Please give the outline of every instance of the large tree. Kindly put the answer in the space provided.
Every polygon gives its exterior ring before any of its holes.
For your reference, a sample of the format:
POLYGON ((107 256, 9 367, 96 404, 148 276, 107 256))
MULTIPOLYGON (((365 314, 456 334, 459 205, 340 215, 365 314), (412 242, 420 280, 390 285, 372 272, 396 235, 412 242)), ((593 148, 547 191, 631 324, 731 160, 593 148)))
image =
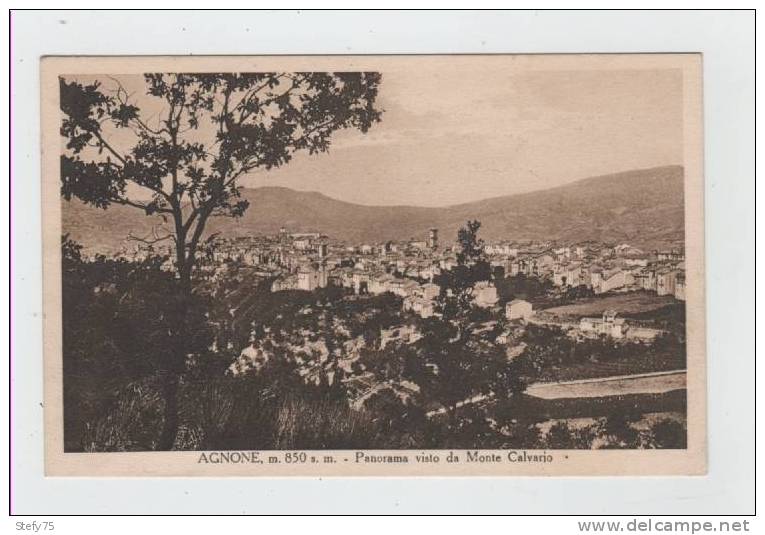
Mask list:
POLYGON ((61 157, 62 195, 67 199, 74 197, 103 209, 114 203, 134 207, 149 215, 160 214, 171 220, 171 233, 152 238, 174 240, 175 260, 180 280, 189 281, 207 220, 215 216, 241 216, 249 204, 240 198, 240 178, 256 170, 274 168, 286 164, 297 150, 312 153, 328 151, 332 133, 345 128, 355 128, 365 132, 381 117, 375 106, 381 74, 356 72, 350 73, 293 73, 145 74, 145 97, 135 101, 117 78, 110 78, 107 82, 60 79, 61 135, 68 141, 61 157), (142 113, 142 107, 159 108, 157 122, 142 113), (124 140, 126 128, 134 134, 127 147, 124 140))
MULTIPOLYGON (((152 237, 140 238, 147 242, 167 241, 173 245, 179 295, 192 295, 192 277, 200 244, 208 219, 217 216, 241 217, 249 205, 240 195, 240 179, 249 173, 279 167, 289 162, 295 152, 321 153, 328 150, 332 134, 342 129, 357 129, 365 133, 382 115, 375 106, 381 77, 379 73, 359 72, 325 73, 279 73, 155 73, 143 75, 145 94, 137 100, 121 80, 77 77, 60 77, 61 134, 67 143, 61 157, 61 195, 68 200, 75 197, 91 205, 105 209, 114 204, 133 207, 147 216, 160 216, 169 228, 155 231, 152 237)), ((180 349, 167 367, 165 384, 166 416, 160 449, 171 449, 178 427, 175 405, 179 378, 185 357, 180 349)))

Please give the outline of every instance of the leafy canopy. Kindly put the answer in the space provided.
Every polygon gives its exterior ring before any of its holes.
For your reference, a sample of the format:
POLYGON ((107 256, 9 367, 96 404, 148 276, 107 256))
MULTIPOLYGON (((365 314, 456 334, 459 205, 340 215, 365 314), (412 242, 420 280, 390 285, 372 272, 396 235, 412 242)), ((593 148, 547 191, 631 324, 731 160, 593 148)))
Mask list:
POLYGON ((144 75, 145 96, 137 103, 117 79, 111 79, 111 90, 99 81, 85 83, 60 77, 60 107, 63 114, 60 132, 66 141, 66 149, 61 156, 61 194, 66 200, 76 197, 89 204, 105 209, 113 203, 137 207, 148 215, 158 213, 173 217, 174 229, 167 237, 176 240, 180 263, 192 260, 208 216, 242 216, 249 203, 241 199, 237 178, 259 169, 272 169, 288 163, 295 152, 319 153, 329 150, 331 135, 338 130, 351 128, 366 132, 382 115, 375 107, 381 75, 373 72, 299 73, 153 73, 144 75), (142 112, 141 105, 153 111, 142 112))

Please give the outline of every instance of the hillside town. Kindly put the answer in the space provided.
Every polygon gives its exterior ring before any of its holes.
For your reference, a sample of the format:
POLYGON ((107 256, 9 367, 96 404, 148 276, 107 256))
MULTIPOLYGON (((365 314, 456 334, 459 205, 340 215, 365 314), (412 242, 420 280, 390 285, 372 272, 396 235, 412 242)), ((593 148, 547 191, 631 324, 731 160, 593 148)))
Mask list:
MULTIPOLYGON (((272 291, 297 290, 311 291, 331 285, 351 289, 357 294, 379 294, 390 292, 405 299, 406 307, 426 317, 433 313, 430 304, 441 290, 434 282, 438 275, 457 266, 458 245, 441 245, 437 228, 433 228, 422 238, 396 242, 355 244, 351 245, 335 241, 319 232, 292 233, 283 227, 277 235, 215 240, 201 268, 206 277, 215 277, 229 263, 236 262, 253 268, 263 277, 273 277, 272 291)), ((551 283, 558 290, 582 287, 597 295, 612 292, 648 291, 660 296, 669 295, 680 301, 685 301, 685 257, 682 249, 644 251, 628 244, 605 244, 589 241, 567 245, 529 241, 505 241, 483 245, 483 251, 499 277, 520 275, 551 283)), ((475 287, 475 304, 490 309, 499 302, 496 289, 490 282, 475 287)), ((120 255, 132 260, 138 260, 156 252, 153 247, 135 245, 123 248, 120 255)), ((172 259, 168 258, 166 268, 172 270, 172 259)))
MULTIPOLYGON (((485 312, 479 329, 488 330, 500 328, 492 342, 503 349, 509 358, 522 354, 526 346, 522 339, 527 326, 561 329, 573 340, 606 339, 618 343, 648 343, 668 332, 653 322, 622 317, 620 310, 608 308, 604 304, 621 296, 652 296, 682 303, 685 299, 685 266, 683 249, 644 251, 628 244, 607 244, 590 241, 568 244, 527 241, 482 242, 481 254, 490 267, 489 277, 475 282, 469 292, 474 309, 485 312), (572 298, 604 303, 603 310, 589 316, 560 314, 554 305, 571 302, 572 298), (520 280, 537 286, 537 292, 508 291, 506 282, 520 280)), ((392 343, 412 344, 422 337, 414 317, 425 320, 442 316, 440 300, 448 293, 438 282, 458 265, 459 245, 441 242, 438 228, 432 228, 423 236, 397 242, 345 244, 319 232, 291 232, 283 227, 276 235, 212 240, 200 265, 200 278, 211 283, 227 275, 232 268, 245 269, 251 276, 267 282, 271 295, 297 291, 318 292, 328 288, 341 289, 345 299, 360 303, 376 296, 390 295, 399 309, 396 323, 380 329, 381 348, 392 343)), ((343 380, 350 389, 350 402, 356 407, 382 388, 391 389, 404 400, 419 388, 410 381, 377 383, 359 362, 365 342, 345 335, 348 330, 340 326, 334 336, 344 344, 336 351, 343 380)), ((304 378, 318 383, 330 362, 330 341, 308 341, 317 334, 307 327, 289 346, 290 353, 297 354, 304 378)), ((229 371, 237 375, 262 366, 271 359, 273 339, 253 336, 229 371)), ((153 248, 131 248, 121 253, 134 261, 157 252, 153 248)), ((302 314, 317 314, 309 307, 303 307, 302 314)), ((172 259, 168 259, 163 268, 172 270, 172 259)), ((237 308, 231 308, 233 317, 239 314, 237 308)))

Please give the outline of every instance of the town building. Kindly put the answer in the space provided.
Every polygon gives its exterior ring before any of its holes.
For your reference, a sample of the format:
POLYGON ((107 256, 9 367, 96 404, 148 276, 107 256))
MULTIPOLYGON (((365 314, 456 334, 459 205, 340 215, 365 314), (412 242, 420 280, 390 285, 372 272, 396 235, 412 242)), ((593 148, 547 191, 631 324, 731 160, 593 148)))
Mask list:
POLYGON ((497 304, 499 300, 496 288, 493 284, 487 281, 479 281, 474 285, 473 290, 474 301, 477 306, 484 308, 490 308, 497 304))
POLYGON ((409 296, 404 299, 403 304, 404 310, 411 311, 419 315, 424 318, 432 317, 435 313, 435 303, 431 300, 415 296, 409 296))
POLYGON ((675 289, 674 294, 675 298, 681 301, 685 301, 686 297, 686 283, 684 274, 678 274, 675 281, 675 289))
POLYGON ((656 289, 657 295, 674 295, 679 271, 671 269, 667 269, 657 272, 656 277, 656 289))
POLYGON ((612 311, 604 311, 602 317, 598 318, 588 317, 581 318, 579 326, 579 330, 584 334, 603 335, 618 339, 624 337, 626 330, 625 320, 622 318, 617 318, 616 312, 612 311))
POLYGON ((325 288, 328 284, 328 274, 326 270, 323 266, 316 268, 312 266, 303 266, 298 270, 297 277, 297 288, 301 290, 312 291, 318 288, 325 288))
POLYGON ((597 276, 591 279, 593 291, 597 294, 604 293, 632 284, 634 280, 632 276, 627 272, 618 268, 616 269, 608 270, 599 272, 597 276))
POLYGON ((673 250, 666 251, 658 251, 654 253, 659 261, 684 261, 684 252, 677 250, 673 250))
POLYGON ((424 283, 420 288, 420 293, 423 298, 430 300, 432 300, 439 296, 441 289, 439 285, 431 283, 424 283))
POLYGON ((380 275, 370 278, 369 285, 368 289, 370 294, 379 295, 386 292, 390 291, 389 283, 396 279, 395 277, 389 274, 380 274, 380 275))
POLYGON ((507 320, 527 320, 532 317, 534 313, 532 304, 530 302, 520 299, 514 299, 506 304, 505 311, 507 320))
POLYGON ((368 293, 369 290, 370 278, 369 274, 359 269, 355 269, 352 274, 352 283, 354 290, 356 294, 361 294, 368 293))
POLYGON ((438 245, 438 228, 429 228, 429 234, 427 246, 432 250, 437 249, 438 245))
POLYGON ((651 291, 657 291, 656 278, 656 272, 652 269, 642 269, 634 274, 634 278, 636 286, 641 289, 651 291))
POLYGON ((583 271, 580 263, 568 263, 557 266, 553 273, 553 283, 557 286, 568 286, 575 287, 589 282, 589 277, 585 278, 583 275, 583 271))

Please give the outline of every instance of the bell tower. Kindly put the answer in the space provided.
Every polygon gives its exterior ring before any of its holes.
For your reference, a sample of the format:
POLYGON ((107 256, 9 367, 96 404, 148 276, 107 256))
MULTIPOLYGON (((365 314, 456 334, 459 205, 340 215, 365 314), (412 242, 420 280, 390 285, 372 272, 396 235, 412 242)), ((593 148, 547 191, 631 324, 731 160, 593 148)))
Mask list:
POLYGON ((427 244, 429 248, 435 250, 438 246, 438 228, 429 228, 429 235, 427 244))

